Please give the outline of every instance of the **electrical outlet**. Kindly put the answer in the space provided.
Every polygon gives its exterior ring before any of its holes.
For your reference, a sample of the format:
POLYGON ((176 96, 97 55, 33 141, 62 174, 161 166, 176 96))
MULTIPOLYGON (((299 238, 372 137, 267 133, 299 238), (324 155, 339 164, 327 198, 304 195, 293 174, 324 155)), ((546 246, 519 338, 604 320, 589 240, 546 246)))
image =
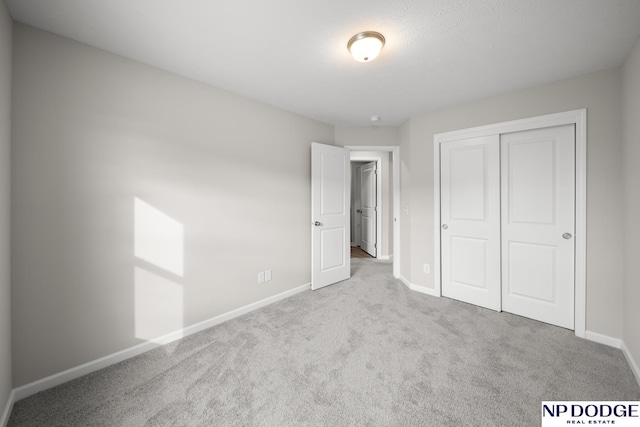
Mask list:
POLYGON ((265 272, 259 272, 258 275, 258 284, 261 284, 265 282, 265 272))
POLYGON ((430 265, 425 263, 424 265, 423 263, 423 272, 429 274, 430 272, 430 265))
POLYGON ((272 278, 272 271, 270 270, 266 270, 265 273, 265 281, 270 281, 272 278))

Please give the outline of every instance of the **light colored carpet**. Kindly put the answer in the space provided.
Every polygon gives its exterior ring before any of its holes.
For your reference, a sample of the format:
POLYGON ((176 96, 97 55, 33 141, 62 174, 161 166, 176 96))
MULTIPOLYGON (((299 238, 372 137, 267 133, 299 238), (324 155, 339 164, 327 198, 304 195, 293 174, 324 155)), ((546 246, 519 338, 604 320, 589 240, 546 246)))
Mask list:
POLYGON ((640 390, 620 350, 576 338, 571 331, 504 313, 499 313, 444 298, 435 298, 409 291, 391 276, 391 263, 354 258, 352 279, 318 291, 306 292, 150 352, 15 403, 9 426, 216 426, 257 425, 262 426, 341 425, 465 425, 519 426, 540 425, 540 400, 639 400, 640 390))

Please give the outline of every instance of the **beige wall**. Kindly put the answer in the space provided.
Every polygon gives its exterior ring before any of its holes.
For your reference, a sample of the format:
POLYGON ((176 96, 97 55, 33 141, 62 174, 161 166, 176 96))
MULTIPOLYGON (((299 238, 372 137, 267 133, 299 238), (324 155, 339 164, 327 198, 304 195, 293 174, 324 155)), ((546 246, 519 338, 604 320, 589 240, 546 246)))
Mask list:
POLYGON ((640 275, 638 271, 638 263, 640 259, 640 143, 640 39, 625 63, 623 70, 623 121, 624 141, 623 145, 624 173, 624 219, 623 228, 625 237, 624 278, 624 341, 636 364, 640 364, 640 275))
POLYGON ((203 320, 310 282, 310 141, 332 143, 333 127, 216 89, 34 28, 16 24, 14 29, 13 206, 13 335, 14 385, 19 386, 143 342, 159 334, 203 320), (166 249, 160 257, 134 256, 134 234, 149 224, 157 230, 183 232, 183 239, 151 241, 151 247, 166 249), (138 198, 152 207, 139 222, 134 222, 134 200, 138 198), (184 272, 166 267, 165 258, 177 259, 184 255, 184 272), (257 285, 257 272, 272 269, 273 281, 257 285))
POLYGON ((422 263, 434 264, 433 236, 433 137, 437 133, 582 108, 588 108, 588 171, 587 218, 588 222, 587 265, 587 330, 617 338, 622 338, 622 289, 623 229, 617 225, 622 221, 622 192, 621 73, 619 68, 578 77, 457 106, 413 117, 405 126, 409 126, 409 150, 406 150, 406 136, 401 139, 403 161, 409 162, 402 177, 403 183, 408 180, 409 189, 403 184, 403 205, 408 205, 411 221, 403 223, 403 239, 408 225, 410 237, 409 248, 410 266, 403 262, 402 274, 414 284, 434 288, 433 276, 422 272, 422 263))
POLYGON ((11 116, 11 75, 12 53, 12 21, 4 2, 0 1, 0 424, 2 420, 2 416, 12 388, 11 357, 11 324, 10 285, 10 272, 9 268, 10 260, 10 146, 11 132, 10 128, 11 116))
POLYGON ((335 126, 335 145, 340 146, 399 146, 399 128, 391 126, 355 126, 351 127, 339 126, 335 126))

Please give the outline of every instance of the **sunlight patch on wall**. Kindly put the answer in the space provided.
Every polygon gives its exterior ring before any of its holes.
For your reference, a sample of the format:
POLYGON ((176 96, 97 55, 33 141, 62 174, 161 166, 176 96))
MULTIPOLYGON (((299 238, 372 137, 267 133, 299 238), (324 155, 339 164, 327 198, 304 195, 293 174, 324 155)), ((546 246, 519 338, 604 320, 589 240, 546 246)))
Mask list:
POLYGON ((134 242, 134 255, 162 269, 182 277, 184 273, 184 225, 140 199, 134 198, 135 221, 134 242))
POLYGON ((169 280, 139 267, 135 267, 135 337, 151 341, 159 337, 183 328, 183 287, 169 280))

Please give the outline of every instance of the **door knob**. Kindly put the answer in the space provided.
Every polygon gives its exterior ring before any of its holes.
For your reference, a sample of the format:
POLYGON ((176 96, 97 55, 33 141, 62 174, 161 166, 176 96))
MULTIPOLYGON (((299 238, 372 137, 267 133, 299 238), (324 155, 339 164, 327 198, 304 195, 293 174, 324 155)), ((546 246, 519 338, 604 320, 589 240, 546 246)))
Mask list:
POLYGON ((446 230, 447 228, 448 230, 448 225, 447 224, 443 224, 442 227, 442 228, 446 230))
POLYGON ((322 225, 319 221, 315 221, 314 225, 317 226, 321 226, 322 225))
POLYGON ((571 233, 564 233, 562 236, 563 238, 567 240, 572 238, 573 237, 571 233))

